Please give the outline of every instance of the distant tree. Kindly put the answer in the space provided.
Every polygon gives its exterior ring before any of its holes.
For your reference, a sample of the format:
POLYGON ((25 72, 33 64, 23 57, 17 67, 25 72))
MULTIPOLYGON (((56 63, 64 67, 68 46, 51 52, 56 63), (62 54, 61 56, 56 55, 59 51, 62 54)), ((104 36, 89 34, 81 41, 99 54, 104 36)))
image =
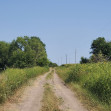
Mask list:
POLYGON ((81 64, 88 63, 89 63, 89 59, 85 58, 86 57, 81 57, 81 61, 80 62, 81 64))
POLYGON ((97 54, 101 51, 104 55, 104 50, 107 50, 105 48, 106 42, 104 37, 98 37, 95 41, 94 39, 91 45, 91 49, 92 49, 91 53, 93 54, 97 54))
POLYGON ((8 63, 8 59, 9 49, 10 44, 2 41, 0 41, 0 67, 1 69, 5 69, 8 63))
POLYGON ((90 53, 92 54, 89 59, 82 57, 81 58, 80 64, 81 63, 85 63, 89 62, 90 63, 94 62, 97 63, 98 62, 111 61, 111 41, 106 41, 104 37, 98 37, 95 41, 94 39, 91 45, 91 47, 92 51, 90 53))
POLYGON ((90 58, 90 62, 94 62, 95 63, 99 62, 103 62, 107 61, 107 57, 104 56, 101 51, 97 54, 93 54, 90 58))
POLYGON ((49 65, 49 67, 56 67, 59 66, 55 63, 50 62, 49 65))
POLYGON ((100 54, 100 51, 102 55, 106 57, 107 57, 107 59, 111 60, 111 42, 107 42, 104 37, 101 37, 97 38, 95 41, 94 39, 91 45, 91 49, 92 49, 91 53, 95 55, 100 54))
POLYGON ((111 61, 111 42, 107 42, 105 46, 105 51, 104 49, 103 56, 104 54, 106 58, 107 57, 108 58, 106 59, 111 61))

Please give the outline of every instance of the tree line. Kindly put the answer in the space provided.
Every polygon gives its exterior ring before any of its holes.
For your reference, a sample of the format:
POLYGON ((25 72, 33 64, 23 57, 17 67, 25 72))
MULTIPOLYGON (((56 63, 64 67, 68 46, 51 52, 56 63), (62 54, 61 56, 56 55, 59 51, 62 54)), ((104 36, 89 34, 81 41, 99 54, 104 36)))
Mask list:
POLYGON ((5 69, 6 67, 21 68, 37 66, 48 66, 57 65, 49 61, 49 58, 48 60, 46 51, 45 47, 45 44, 41 41, 39 37, 33 36, 31 37, 25 36, 23 37, 17 37, 17 39, 12 41, 11 43, 3 42, 5 41, 0 41, 0 69, 5 69))
POLYGON ((92 54, 89 58, 83 57, 81 57, 81 62, 80 60, 81 65, 83 63, 90 63, 94 62, 94 63, 107 61, 111 61, 111 41, 106 41, 104 37, 98 37, 95 41, 94 39, 91 45, 91 50, 90 54, 92 54))

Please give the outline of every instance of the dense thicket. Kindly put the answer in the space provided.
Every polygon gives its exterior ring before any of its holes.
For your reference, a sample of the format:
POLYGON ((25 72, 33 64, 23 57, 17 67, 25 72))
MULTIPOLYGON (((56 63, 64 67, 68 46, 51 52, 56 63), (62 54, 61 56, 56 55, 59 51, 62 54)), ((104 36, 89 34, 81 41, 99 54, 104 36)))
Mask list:
POLYGON ((47 66, 49 64, 49 60, 48 60, 46 51, 45 46, 45 44, 41 41, 39 37, 34 37, 36 36, 29 37, 25 36, 23 37, 19 37, 15 40, 14 40, 10 43, 2 42, 4 41, 0 42, 0 68, 3 69, 7 67, 7 66, 9 67, 13 67, 20 68, 36 66, 36 65, 43 66, 47 66))
POLYGON ((92 62, 90 63, 95 62, 95 63, 98 62, 107 61, 111 61, 111 41, 106 41, 104 37, 98 37, 95 41, 94 39, 91 45, 91 50, 93 51, 89 52, 92 54, 90 58, 89 59, 82 57, 81 58, 80 64, 81 63, 87 63, 92 62))

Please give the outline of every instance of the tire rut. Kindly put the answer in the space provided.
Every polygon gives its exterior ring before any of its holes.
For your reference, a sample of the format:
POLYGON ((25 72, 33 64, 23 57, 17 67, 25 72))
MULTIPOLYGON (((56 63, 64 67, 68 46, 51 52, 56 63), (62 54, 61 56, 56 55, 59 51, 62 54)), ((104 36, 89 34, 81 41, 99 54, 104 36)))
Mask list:
POLYGON ((55 94, 58 98, 61 98, 63 102, 62 103, 60 106, 60 109, 64 111, 88 111, 88 110, 84 108, 84 107, 77 98, 74 94, 74 92, 72 92, 69 88, 65 86, 63 81, 59 78, 57 74, 54 72, 54 75, 53 82, 52 82, 55 94))

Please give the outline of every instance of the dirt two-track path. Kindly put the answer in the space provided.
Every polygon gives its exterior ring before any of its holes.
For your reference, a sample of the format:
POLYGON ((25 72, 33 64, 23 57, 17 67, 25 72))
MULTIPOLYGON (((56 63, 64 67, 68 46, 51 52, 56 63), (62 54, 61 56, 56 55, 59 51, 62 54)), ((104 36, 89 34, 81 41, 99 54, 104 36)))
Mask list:
MULTIPOLYGON (((21 94, 21 97, 19 101, 18 99, 18 101, 14 103, 15 102, 7 102, 2 106, 0 107, 0 111, 40 111, 42 107, 42 101, 44 90, 44 86, 47 81, 46 78, 46 76, 49 74, 47 73, 43 75, 38 77, 32 84, 32 85, 26 87, 21 94)), ((59 106, 62 111, 89 111, 87 110, 86 110, 74 94, 69 88, 65 86, 63 82, 54 71, 53 77, 50 83, 56 96, 59 98, 61 98, 63 102, 59 106)), ((52 70, 48 71, 51 72, 51 71, 52 70)))
POLYGON ((60 109, 62 109, 64 111, 89 111, 87 110, 86 110, 77 98, 74 94, 74 92, 72 92, 69 88, 65 86, 63 81, 59 78, 57 74, 54 72, 54 76, 53 80, 54 82, 53 83, 54 91, 57 97, 62 98, 63 99, 63 103, 60 105, 60 109))

